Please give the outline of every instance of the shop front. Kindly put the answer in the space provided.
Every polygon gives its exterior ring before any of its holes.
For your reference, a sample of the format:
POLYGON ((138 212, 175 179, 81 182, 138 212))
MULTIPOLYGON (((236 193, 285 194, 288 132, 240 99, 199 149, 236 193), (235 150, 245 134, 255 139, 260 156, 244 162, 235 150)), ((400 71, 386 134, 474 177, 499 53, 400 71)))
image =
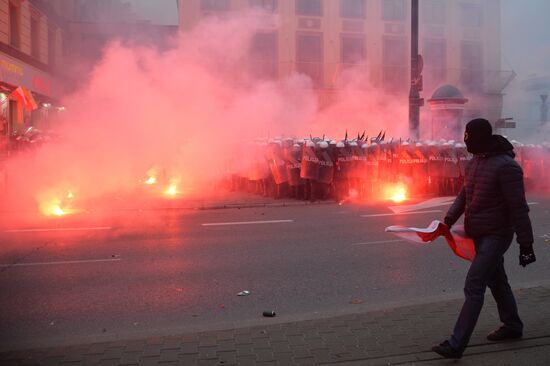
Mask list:
POLYGON ((53 76, 46 72, 4 53, 0 52, 0 152, 7 152, 10 148, 10 142, 14 136, 20 135, 30 127, 46 130, 50 128, 49 122, 53 114, 62 108, 56 104, 56 100, 59 96, 59 87, 53 76))

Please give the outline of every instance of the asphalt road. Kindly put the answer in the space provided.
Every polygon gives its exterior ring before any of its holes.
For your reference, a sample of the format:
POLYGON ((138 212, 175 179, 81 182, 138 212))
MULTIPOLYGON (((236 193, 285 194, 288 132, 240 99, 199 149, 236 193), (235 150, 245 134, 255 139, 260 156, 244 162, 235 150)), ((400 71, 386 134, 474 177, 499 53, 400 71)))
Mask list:
MULTIPOLYGON (((31 226, 0 225, 0 350, 17 348, 82 343, 94 341, 134 338, 298 320, 362 311, 393 305, 425 302, 432 298, 453 297, 461 292, 468 263, 453 255, 442 239, 427 245, 412 244, 385 233, 384 227, 395 224, 425 226, 433 219, 441 219, 447 206, 436 207, 407 214, 394 214, 384 205, 348 205, 324 204, 307 206, 205 210, 132 210, 111 212, 104 216, 81 215, 73 219, 47 221, 31 226), (264 318, 261 313, 270 309, 277 313, 276 318, 264 318), (249 296, 236 296, 242 290, 251 291, 249 296)), ((518 246, 514 244, 507 254, 507 271, 512 285, 517 287, 550 279, 550 200, 530 196, 532 221, 537 239, 535 248, 538 262, 524 269, 517 265, 518 246)))

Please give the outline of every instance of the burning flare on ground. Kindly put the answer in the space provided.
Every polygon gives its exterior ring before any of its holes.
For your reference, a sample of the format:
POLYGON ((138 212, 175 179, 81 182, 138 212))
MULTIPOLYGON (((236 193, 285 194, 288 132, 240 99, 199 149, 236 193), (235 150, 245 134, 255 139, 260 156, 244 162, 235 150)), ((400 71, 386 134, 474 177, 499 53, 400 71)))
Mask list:
POLYGON ((46 216, 55 216, 59 217, 64 216, 74 213, 78 211, 71 207, 72 201, 75 196, 73 192, 69 190, 66 194, 58 195, 51 194, 46 197, 41 197, 39 200, 39 208, 41 213, 46 216))
POLYGON ((55 198, 48 201, 42 202, 40 205, 40 209, 43 214, 47 216, 63 216, 71 212, 70 211, 70 210, 66 208, 62 207, 61 199, 55 198))
POLYGON ((157 170, 153 167, 146 172, 146 176, 148 177, 143 183, 147 185, 153 185, 157 183, 158 182, 157 177, 158 175, 157 170))
POLYGON ((156 183, 157 181, 156 177, 152 176, 150 176, 144 183, 148 185, 152 185, 156 183))
POLYGON ((178 183, 176 179, 172 179, 169 184, 167 188, 164 191, 164 195, 170 197, 174 197, 180 193, 180 191, 178 188, 178 183))
POLYGON ((394 184, 388 184, 385 189, 384 193, 384 197, 396 203, 400 203, 406 200, 407 198, 407 191, 406 187, 404 183, 398 183, 394 184))

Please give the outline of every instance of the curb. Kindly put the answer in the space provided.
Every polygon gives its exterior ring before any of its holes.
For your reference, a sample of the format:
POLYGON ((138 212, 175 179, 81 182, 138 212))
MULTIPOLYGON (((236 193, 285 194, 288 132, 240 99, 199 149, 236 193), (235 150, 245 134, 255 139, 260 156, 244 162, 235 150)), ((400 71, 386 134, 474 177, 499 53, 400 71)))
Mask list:
MULTIPOLYGON (((446 360, 439 356, 429 349, 425 351, 391 355, 382 357, 365 358, 333 362, 321 363, 323 365, 353 366, 360 365, 370 366, 381 365, 397 365, 414 363, 417 364, 434 361, 445 362, 453 362, 453 360, 446 360)), ((472 360, 478 356, 483 355, 522 350, 537 348, 541 347, 550 346, 550 335, 530 338, 524 338, 520 340, 496 343, 470 344, 462 358, 464 360, 472 360)), ((495 364, 497 363, 495 358, 495 364)))

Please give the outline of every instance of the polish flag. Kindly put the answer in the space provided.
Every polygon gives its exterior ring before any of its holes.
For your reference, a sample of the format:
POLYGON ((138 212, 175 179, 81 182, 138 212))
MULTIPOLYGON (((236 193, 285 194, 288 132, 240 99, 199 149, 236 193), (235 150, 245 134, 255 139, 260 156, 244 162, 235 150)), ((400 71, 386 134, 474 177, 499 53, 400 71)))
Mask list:
POLYGON ((453 252, 458 256, 466 260, 471 261, 475 258, 475 249, 473 239, 467 236, 465 233, 463 225, 455 225, 451 230, 443 223, 437 220, 433 220, 427 228, 406 227, 398 225, 390 226, 384 230, 401 238, 414 242, 423 244, 432 242, 442 235, 445 238, 447 243, 453 252))
POLYGON ((38 106, 31 93, 27 88, 20 86, 14 90, 9 96, 15 99, 22 104, 23 107, 29 111, 32 111, 38 108, 38 106))

